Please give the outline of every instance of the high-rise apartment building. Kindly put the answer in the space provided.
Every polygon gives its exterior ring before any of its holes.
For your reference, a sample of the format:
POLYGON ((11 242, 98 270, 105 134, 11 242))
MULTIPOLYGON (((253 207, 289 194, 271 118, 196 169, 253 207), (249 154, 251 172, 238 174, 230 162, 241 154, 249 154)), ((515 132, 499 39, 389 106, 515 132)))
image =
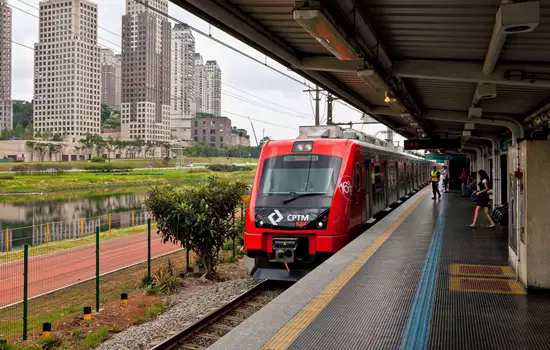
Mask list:
POLYGON ((11 86, 11 37, 12 25, 11 8, 8 7, 6 0, 0 0, 0 73, 0 131, 5 130, 9 130, 13 128, 12 113, 11 86))
POLYGON ((97 6, 94 2, 86 0, 45 0, 40 2, 39 19, 39 41, 35 46, 34 89, 33 121, 35 134, 61 135, 76 141, 87 134, 100 134, 101 74, 99 60, 99 48, 97 44, 97 6))
POLYGON ((208 60, 205 65, 205 82, 206 88, 205 99, 202 100, 203 106, 203 112, 211 114, 218 116, 221 115, 221 70, 215 60, 208 60))
MULTIPOLYGON (((121 120, 122 138, 127 139, 140 139, 146 142, 168 141, 170 137, 170 116, 171 106, 170 102, 171 48, 171 24, 166 18, 150 8, 133 0, 126 0, 126 12, 122 20, 122 91, 121 120)), ((168 12, 168 0, 144 0, 147 5, 162 12, 168 12)))
POLYGON ((100 57, 102 81, 101 102, 110 106, 113 110, 120 111, 121 99, 121 85, 122 81, 121 74, 121 55, 116 55, 111 49, 105 48, 100 49, 100 57))
POLYGON ((202 57, 199 53, 195 53, 194 56, 194 100, 196 112, 204 112, 203 101, 206 100, 206 82, 205 67, 204 62, 202 57))
POLYGON ((171 122, 172 136, 175 140, 191 141, 191 118, 193 118, 196 112, 196 106, 194 97, 195 87, 195 82, 194 78, 195 70, 195 39, 189 26, 185 24, 176 24, 172 31, 172 60, 171 87, 172 93, 171 97, 172 109, 172 118, 171 122))

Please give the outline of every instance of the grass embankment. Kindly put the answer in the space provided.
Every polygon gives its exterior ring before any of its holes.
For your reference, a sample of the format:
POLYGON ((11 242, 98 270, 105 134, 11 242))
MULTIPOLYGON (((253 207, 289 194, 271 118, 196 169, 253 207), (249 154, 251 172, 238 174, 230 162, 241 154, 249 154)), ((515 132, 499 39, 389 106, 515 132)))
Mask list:
POLYGON ((181 170, 171 169, 163 170, 136 171, 126 172, 37 174, 29 175, 11 175, 2 179, 0 188, 0 202, 7 202, 11 203, 46 200, 66 200, 72 198, 90 198, 96 196, 102 196, 114 194, 122 194, 143 192, 157 185, 174 185, 191 186, 206 180, 208 176, 215 175, 223 179, 239 180, 247 183, 251 182, 254 176, 254 170, 227 172, 214 172, 207 169, 187 169, 181 170), (1 195, 2 193, 6 194, 17 193, 17 195, 1 195))
MULTIPOLYGON (((67 239, 40 244, 29 249, 29 255, 30 257, 53 253, 62 250, 80 247, 82 246, 95 244, 95 235, 91 234, 81 238, 73 239, 67 239)), ((103 242, 107 240, 118 238, 134 234, 146 233, 146 225, 141 225, 119 229, 112 229, 111 232, 100 232, 100 241, 103 242)), ((0 251, 0 263, 3 263, 15 261, 21 261, 23 258, 23 250, 16 250, 5 253, 0 251)), ((152 224, 152 228, 153 232, 156 232, 156 224, 152 224)))
MULTIPOLYGON (((176 162, 174 159, 168 160, 152 160, 142 159, 140 160, 114 160, 102 162, 81 161, 63 162, 34 162, 22 163, 18 162, 8 163, 0 163, 0 171, 39 171, 49 169, 63 170, 78 169, 94 171, 95 170, 103 170, 107 163, 114 169, 159 168, 176 167, 176 162)), ((186 165, 217 164, 233 164, 256 163, 257 159, 249 158, 208 157, 185 157, 184 161, 186 165)))

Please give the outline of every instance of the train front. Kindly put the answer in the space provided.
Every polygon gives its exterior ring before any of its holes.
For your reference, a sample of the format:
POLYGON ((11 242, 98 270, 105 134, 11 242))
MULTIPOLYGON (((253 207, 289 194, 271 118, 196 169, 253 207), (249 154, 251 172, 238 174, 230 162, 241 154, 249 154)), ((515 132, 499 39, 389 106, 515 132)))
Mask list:
POLYGON ((271 279, 294 280, 299 278, 309 271, 311 267, 339 249, 348 242, 347 221, 352 178, 346 174, 349 143, 345 140, 319 139, 310 140, 271 141, 265 145, 262 151, 247 213, 244 237, 244 244, 247 255, 255 260, 254 277, 258 279, 271 279))

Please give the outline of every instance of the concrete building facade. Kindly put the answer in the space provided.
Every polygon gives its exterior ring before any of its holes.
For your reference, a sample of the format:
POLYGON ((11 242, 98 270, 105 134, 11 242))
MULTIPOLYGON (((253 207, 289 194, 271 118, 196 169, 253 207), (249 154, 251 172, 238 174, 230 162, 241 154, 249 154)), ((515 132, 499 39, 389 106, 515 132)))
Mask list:
POLYGON ((8 7, 6 0, 0 0, 0 74, 0 131, 5 130, 10 130, 13 128, 11 91, 11 61, 12 53, 11 55, 12 19, 11 8, 8 7))
POLYGON ((172 118, 171 122, 172 138, 179 141, 191 141, 191 120, 194 116, 196 112, 196 107, 194 95, 195 91, 195 39, 189 26, 185 24, 176 24, 172 31, 172 54, 171 67, 172 71, 171 76, 171 92, 172 118))
MULTIPOLYGON (((121 122, 122 138, 127 139, 138 139, 148 142, 163 142, 170 140, 170 119, 171 105, 170 101, 171 49, 171 26, 168 20, 156 12, 133 0, 126 0, 126 12, 122 20, 122 85, 121 122)), ((146 0, 148 5, 162 12, 168 12, 168 0, 146 0)))
POLYGON ((39 41, 35 46, 34 91, 33 121, 35 134, 61 135, 69 139, 78 139, 87 134, 98 134, 100 130, 101 76, 99 61, 99 48, 97 44, 97 4, 87 0, 47 0, 40 2, 39 29, 39 41))
POLYGON ((115 54, 111 49, 105 48, 101 48, 100 53, 101 73, 102 79, 101 102, 110 106, 113 110, 120 111, 121 105, 121 85, 122 81, 121 76, 121 55, 115 54))
POLYGON ((225 148, 232 146, 232 133, 231 120, 226 117, 217 116, 205 114, 204 115, 198 114, 192 123, 192 128, 193 142, 208 145, 212 147, 225 148))
POLYGON ((231 146, 234 147, 246 147, 250 146, 250 137, 245 129, 241 129, 234 127, 232 128, 231 139, 231 146))
POLYGON ((221 70, 217 63, 217 61, 213 60, 208 60, 205 65, 205 85, 206 87, 205 98, 203 101, 203 108, 202 112, 209 113, 217 116, 221 115, 221 70))

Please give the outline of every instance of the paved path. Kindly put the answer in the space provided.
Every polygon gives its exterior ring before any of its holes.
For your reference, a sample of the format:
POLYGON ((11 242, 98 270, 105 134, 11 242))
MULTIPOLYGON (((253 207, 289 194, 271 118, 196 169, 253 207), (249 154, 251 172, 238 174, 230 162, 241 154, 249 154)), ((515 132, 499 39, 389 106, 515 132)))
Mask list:
MULTIPOLYGON (((59 251, 53 253, 29 258, 29 298, 38 295, 95 277, 95 244, 59 251)), ((143 233, 107 240, 100 243, 100 274, 105 273, 146 260, 147 256, 147 235, 143 233)), ((12 263, 0 264, 0 308, 23 299, 23 261, 18 261, 12 263)), ((154 257, 181 249, 168 241, 165 245, 158 236, 154 235, 152 241, 152 256, 154 257)))

